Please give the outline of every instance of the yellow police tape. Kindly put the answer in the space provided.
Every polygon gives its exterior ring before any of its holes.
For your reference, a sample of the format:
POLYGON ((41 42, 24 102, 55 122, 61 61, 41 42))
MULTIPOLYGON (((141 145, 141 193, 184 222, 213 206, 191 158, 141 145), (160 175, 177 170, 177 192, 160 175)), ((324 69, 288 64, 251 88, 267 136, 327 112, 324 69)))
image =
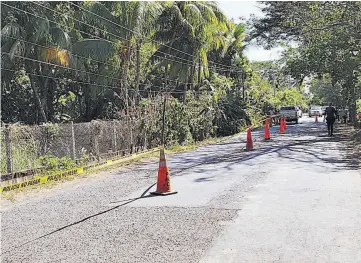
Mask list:
POLYGON ((78 167, 64 172, 60 172, 56 174, 52 175, 47 175, 39 177, 34 177, 33 179, 18 183, 4 186, 0 187, 0 193, 4 193, 26 187, 33 186, 46 183, 52 181, 58 181, 67 178, 71 176, 76 176, 84 173, 84 171, 88 171, 95 167, 103 165, 111 165, 115 161, 127 158, 131 158, 146 153, 154 152, 158 150, 157 148, 151 150, 142 152, 138 154, 134 154, 126 156, 122 156, 114 158, 109 160, 103 161, 82 167, 78 167))

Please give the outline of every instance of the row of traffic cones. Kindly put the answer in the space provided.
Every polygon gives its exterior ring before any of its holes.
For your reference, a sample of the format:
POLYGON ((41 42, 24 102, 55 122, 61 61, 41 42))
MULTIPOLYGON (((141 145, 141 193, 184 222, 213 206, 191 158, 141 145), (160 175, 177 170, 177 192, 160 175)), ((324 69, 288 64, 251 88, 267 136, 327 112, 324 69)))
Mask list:
MULTIPOLYGON (((247 130, 247 134, 246 149, 248 151, 253 150, 253 142, 251 132, 251 128, 250 126, 247 130)), ((267 142, 268 141, 271 139, 268 120, 267 118, 265 122, 264 138, 267 142)), ((284 133, 286 128, 287 128, 286 120, 285 118, 281 118, 280 121, 280 133, 282 134, 284 133)))
MULTIPOLYGON (((152 195, 169 195, 178 193, 176 191, 172 191, 170 181, 170 175, 169 168, 167 167, 164 149, 164 147, 163 146, 160 150, 160 156, 158 174, 157 184, 157 188, 155 192, 151 192, 152 195)), ((248 151, 253 150, 253 143, 251 131, 251 127, 250 126, 247 130, 247 135, 246 150, 248 151)), ((266 118, 265 124, 264 139, 266 140, 271 140, 268 120, 266 118)), ((285 128, 287 128, 286 122, 285 118, 281 118, 280 123, 280 133, 284 133, 285 128)))

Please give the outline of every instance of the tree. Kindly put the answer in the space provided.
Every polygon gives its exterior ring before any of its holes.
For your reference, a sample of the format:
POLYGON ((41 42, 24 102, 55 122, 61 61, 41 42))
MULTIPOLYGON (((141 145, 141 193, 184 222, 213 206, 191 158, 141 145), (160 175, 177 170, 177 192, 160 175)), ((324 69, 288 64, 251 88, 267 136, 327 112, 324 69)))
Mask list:
MULTIPOLYGON (((56 64, 65 65, 69 65, 69 58, 67 53, 64 49, 68 48, 71 45, 69 35, 61 28, 49 20, 52 16, 47 12, 36 5, 30 3, 20 2, 9 2, 9 4, 2 4, 2 22, 3 28, 1 29, 2 41, 2 67, 12 70, 19 70, 24 66, 29 75, 31 85, 37 106, 43 122, 47 122, 48 118, 53 116, 52 105, 52 99, 49 95, 50 89, 48 89, 49 79, 38 77, 35 75, 46 75, 57 69, 56 64), (38 60, 55 63, 53 66, 45 64, 37 63, 38 60), (25 60, 21 57, 28 57, 25 60)), ((53 3, 48 4, 53 6, 53 3)))
POLYGON ((332 81, 331 89, 335 88, 337 83, 343 86, 344 92, 348 99, 348 103, 352 113, 353 120, 356 120, 355 116, 356 102, 358 96, 355 73, 358 73, 360 58, 351 56, 350 51, 355 48, 359 49, 359 43, 355 40, 360 38, 359 19, 361 12, 361 4, 358 2, 298 2, 268 2, 263 10, 266 15, 264 18, 251 20, 254 26, 252 37, 258 39, 269 47, 283 40, 289 41, 296 40, 300 47, 298 47, 300 56, 294 56, 288 59, 289 71, 298 78, 306 73, 319 75, 330 74, 332 81))

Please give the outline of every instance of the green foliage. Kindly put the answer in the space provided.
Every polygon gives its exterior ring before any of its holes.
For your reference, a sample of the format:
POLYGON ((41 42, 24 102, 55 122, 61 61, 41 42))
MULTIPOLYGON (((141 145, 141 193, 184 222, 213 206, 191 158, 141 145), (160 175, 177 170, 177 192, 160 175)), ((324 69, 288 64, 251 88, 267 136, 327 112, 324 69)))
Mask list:
MULTIPOLYGON (((186 145, 216 136, 225 136, 234 134, 250 124, 257 125, 267 111, 271 108, 286 104, 304 105, 305 100, 299 89, 289 89, 288 75, 303 76, 306 63, 299 63, 299 52, 290 52, 287 63, 274 63, 270 62, 250 63, 243 55, 246 36, 246 25, 242 23, 236 24, 227 18, 214 1, 137 2, 2 2, 1 16, 2 50, 11 54, 2 56, 2 81, 2 121, 7 123, 22 122, 29 124, 47 123, 42 127, 46 130, 45 144, 59 135, 59 122, 89 122, 96 119, 123 119, 131 107, 132 117, 140 122, 138 140, 146 138, 149 145, 159 145, 161 138, 163 100, 156 92, 170 91, 172 97, 167 99, 165 132, 166 145, 186 145), (280 64, 285 64, 296 70, 287 70, 280 64), (27 15, 22 10, 37 16, 27 15)), ((47 155, 38 159, 38 145, 14 148, 16 170, 41 164, 52 170, 72 168, 75 164, 71 159, 47 155), (27 154, 32 158, 23 158, 27 154)), ((318 46, 313 43, 312 51, 303 53, 307 55, 307 61, 318 56, 324 45, 318 46)), ((313 63, 312 68, 321 68, 320 63, 313 63)), ((334 38, 323 35, 328 39, 334 38)))
POLYGON ((193 139, 190 130, 189 122, 190 118, 189 112, 186 105, 182 103, 175 99, 171 99, 168 103, 169 107, 166 112, 165 138, 168 146, 174 143, 178 143, 180 145, 192 143, 193 139))
POLYGON ((73 168, 76 167, 76 162, 69 157, 65 156, 60 158, 50 155, 45 155, 40 157, 39 157, 38 161, 40 162, 41 166, 43 166, 49 171, 68 170, 73 168))
POLYGON ((254 27, 252 36, 271 46, 282 41, 297 40, 297 48, 288 49, 284 54, 283 61, 286 65, 286 72, 301 81, 307 76, 315 78, 322 78, 313 83, 313 103, 327 103, 332 102, 340 106, 349 106, 351 114, 351 121, 355 121, 356 102, 361 96, 359 81, 361 56, 355 54, 351 51, 359 51, 360 28, 361 2, 327 2, 323 3, 295 2, 284 2, 265 2, 266 6, 263 10, 266 16, 259 19, 253 19, 252 23, 254 27))

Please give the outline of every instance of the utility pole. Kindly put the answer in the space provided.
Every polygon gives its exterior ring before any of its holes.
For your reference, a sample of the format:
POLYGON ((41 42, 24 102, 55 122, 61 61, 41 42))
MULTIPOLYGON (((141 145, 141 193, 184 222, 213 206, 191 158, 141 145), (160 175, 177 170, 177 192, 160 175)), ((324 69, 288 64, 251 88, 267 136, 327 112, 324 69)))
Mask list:
POLYGON ((164 136, 165 132, 165 118, 166 102, 166 96, 164 95, 163 107, 162 122, 162 145, 164 149, 165 145, 165 134, 164 136))
MULTIPOLYGON (((163 93, 164 95, 163 107, 162 118, 162 136, 161 141, 163 149, 165 146, 165 119, 166 103, 166 97, 165 93, 163 93)), ((164 89, 164 82, 163 84, 163 91, 164 89)))
POLYGON ((276 80, 276 76, 274 74, 272 75, 273 81, 274 93, 274 97, 276 97, 276 88, 277 84, 276 80))

